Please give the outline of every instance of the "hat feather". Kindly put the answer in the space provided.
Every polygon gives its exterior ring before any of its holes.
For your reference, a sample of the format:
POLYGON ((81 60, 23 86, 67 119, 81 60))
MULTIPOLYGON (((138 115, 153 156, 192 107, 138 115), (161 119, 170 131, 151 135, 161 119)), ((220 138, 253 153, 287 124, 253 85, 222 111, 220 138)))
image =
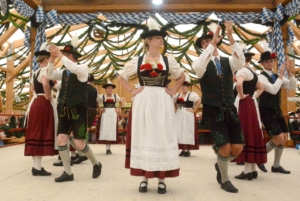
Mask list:
POLYGON ((72 37, 71 44, 74 48, 77 48, 79 44, 79 38, 77 34, 76 34, 72 37))
POLYGON ((246 50, 247 48, 246 43, 245 45, 244 41, 241 40, 239 43, 239 45, 242 50, 246 50))
POLYGON ((40 51, 44 50, 48 51, 49 46, 48 42, 44 42, 40 47, 40 51))
POLYGON ((209 29, 210 27, 211 32, 215 33, 217 29, 218 25, 219 24, 213 23, 211 23, 209 29))
POLYGON ((160 30, 160 28, 157 22, 151 17, 150 17, 148 21, 149 32, 151 30, 160 30))

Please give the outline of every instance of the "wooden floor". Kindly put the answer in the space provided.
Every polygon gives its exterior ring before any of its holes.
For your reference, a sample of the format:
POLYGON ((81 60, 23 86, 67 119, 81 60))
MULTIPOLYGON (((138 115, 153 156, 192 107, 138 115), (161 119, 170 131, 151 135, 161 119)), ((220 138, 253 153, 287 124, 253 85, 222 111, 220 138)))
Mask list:
MULTIPOLYGON (((129 170, 124 168, 125 149, 125 145, 113 145, 111 148, 113 155, 105 155, 105 145, 91 145, 96 157, 103 163, 102 175, 96 179, 92 179, 92 166, 88 160, 83 163, 72 167, 75 178, 74 182, 55 183, 54 178, 59 176, 62 172, 62 167, 55 167, 51 164, 57 160, 57 157, 43 157, 42 166, 48 171, 52 172, 52 176, 46 177, 31 176, 32 161, 32 157, 24 157, 24 144, 18 145, 0 149, 0 201, 43 201, 61 200, 74 201, 80 200, 99 201, 152 201, 156 200, 167 201, 211 201, 215 200, 230 201, 240 200, 271 201, 285 201, 299 200, 300 174, 300 156, 295 148, 286 148, 283 153, 282 164, 285 168, 293 172, 289 175, 284 175, 270 172, 266 173, 258 171, 258 179, 250 181, 243 181, 235 179, 234 176, 241 173, 243 166, 238 166, 231 162, 229 169, 231 181, 239 189, 239 193, 233 194, 223 191, 217 183, 215 178, 216 174, 214 169, 214 165, 216 158, 210 146, 202 146, 199 151, 193 151, 191 157, 187 158, 180 158, 181 169, 179 177, 166 180, 167 188, 167 193, 163 195, 157 195, 157 179, 149 180, 148 192, 143 194, 138 192, 138 186, 140 181, 140 177, 133 177, 129 175, 129 170)), ((273 159, 273 153, 268 155, 269 161, 266 166, 270 170, 273 159)))

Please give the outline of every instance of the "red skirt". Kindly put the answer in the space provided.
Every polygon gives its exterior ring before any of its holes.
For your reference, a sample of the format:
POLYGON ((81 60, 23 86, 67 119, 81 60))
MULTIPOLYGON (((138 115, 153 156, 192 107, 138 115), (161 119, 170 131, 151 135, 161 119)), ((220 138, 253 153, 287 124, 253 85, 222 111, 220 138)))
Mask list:
POLYGON ((56 155, 54 148, 55 134, 55 126, 53 108, 50 102, 43 96, 38 96, 33 102, 30 108, 27 124, 27 129, 25 139, 25 151, 24 156, 51 156, 56 155))
POLYGON ((98 119, 96 129, 96 142, 99 144, 118 144, 118 135, 117 137, 118 128, 116 124, 116 140, 114 141, 103 140, 99 140, 100 133, 101 121, 101 115, 98 119))
POLYGON ((196 117, 194 114, 194 129, 195 129, 194 131, 195 145, 189 145, 183 144, 179 144, 179 149, 186 150, 199 150, 199 138, 198 127, 196 117))
POLYGON ((140 169, 131 168, 130 166, 130 162, 131 144, 131 132, 132 114, 132 110, 131 108, 129 115, 127 127, 126 138, 126 151, 125 164, 125 168, 131 169, 130 170, 130 175, 135 176, 143 176, 147 178, 158 178, 163 179, 167 177, 175 177, 179 176, 179 169, 166 171, 147 171, 140 169))
POLYGON ((238 162, 257 163, 261 164, 267 162, 267 157, 266 146, 264 141, 262 129, 259 126, 257 112, 254 101, 251 96, 247 96, 247 97, 239 102, 239 111, 238 113, 241 124, 243 131, 245 144, 243 150, 239 156, 231 162, 238 162))

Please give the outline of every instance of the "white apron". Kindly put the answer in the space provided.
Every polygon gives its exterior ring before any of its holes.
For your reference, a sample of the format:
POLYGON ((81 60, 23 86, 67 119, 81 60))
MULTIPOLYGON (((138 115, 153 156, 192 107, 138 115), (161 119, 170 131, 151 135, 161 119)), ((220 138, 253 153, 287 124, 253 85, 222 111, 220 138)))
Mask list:
POLYGON ((194 113, 187 111, 187 108, 185 108, 181 107, 183 108, 178 108, 175 115, 176 121, 176 128, 178 135, 178 143, 180 144, 191 145, 195 145, 195 122, 194 113))
POLYGON ((116 131, 117 123, 117 114, 115 110, 115 108, 105 108, 105 112, 103 113, 102 113, 100 125, 100 133, 99 140, 115 141, 117 140, 116 137, 117 129, 116 131))

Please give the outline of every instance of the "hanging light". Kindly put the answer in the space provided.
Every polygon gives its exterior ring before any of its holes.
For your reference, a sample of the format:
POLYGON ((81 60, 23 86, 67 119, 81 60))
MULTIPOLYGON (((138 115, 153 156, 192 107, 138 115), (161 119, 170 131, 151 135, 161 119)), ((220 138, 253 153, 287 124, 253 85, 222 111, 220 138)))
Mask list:
POLYGON ((152 2, 153 4, 158 5, 162 4, 163 0, 152 0, 152 2))

